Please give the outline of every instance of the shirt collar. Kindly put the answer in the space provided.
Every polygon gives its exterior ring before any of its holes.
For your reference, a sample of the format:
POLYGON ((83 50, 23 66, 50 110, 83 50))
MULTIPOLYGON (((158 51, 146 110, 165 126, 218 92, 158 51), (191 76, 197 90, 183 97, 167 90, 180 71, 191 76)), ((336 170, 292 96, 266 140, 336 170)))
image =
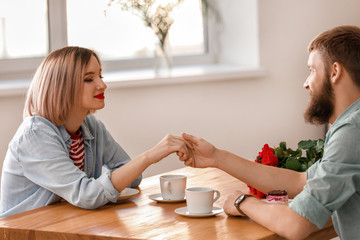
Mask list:
MULTIPOLYGON (((84 140, 90 140, 94 139, 94 138, 91 133, 85 121, 84 120, 81 126, 82 134, 84 140)), ((59 130, 63 139, 65 142, 69 141, 71 137, 69 133, 66 130, 63 124, 59 128, 59 130)))
POLYGON ((360 109, 360 98, 358 99, 345 109, 335 121, 333 125, 341 124, 344 120, 354 112, 360 109))
POLYGON ((87 121, 83 121, 82 125, 81 126, 83 137, 83 138, 87 140, 91 140, 94 139, 93 135, 92 135, 86 122, 87 121))

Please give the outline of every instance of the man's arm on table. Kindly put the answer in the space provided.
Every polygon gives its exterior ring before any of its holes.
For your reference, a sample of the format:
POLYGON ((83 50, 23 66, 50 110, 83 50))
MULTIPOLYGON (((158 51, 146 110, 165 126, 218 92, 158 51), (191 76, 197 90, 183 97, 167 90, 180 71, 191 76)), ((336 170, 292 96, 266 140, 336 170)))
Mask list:
POLYGON ((216 155, 216 167, 226 172, 262 192, 266 193, 272 190, 286 190, 291 199, 301 192, 306 183, 306 172, 299 172, 265 165, 250 161, 226 151, 218 149, 216 155))
MULTIPOLYGON (((242 211, 250 218, 254 221, 263 226, 283 237, 290 239, 302 239, 306 237, 311 233, 319 229, 316 226, 305 218, 301 216, 294 211, 287 205, 275 204, 270 204, 263 202, 259 200, 254 197, 250 197, 243 201, 240 206, 242 211)), ((243 193, 239 191, 236 191, 228 197, 224 205, 224 209, 227 214, 235 216, 241 216, 234 205, 235 200, 243 193)))
MULTIPOLYGON (((226 151, 218 150, 217 167, 255 188, 266 193, 272 190, 286 190, 291 199, 301 192, 306 182, 306 173, 264 165, 244 159, 226 151)), ((302 239, 318 229, 315 225, 305 218, 301 216, 294 211, 287 205, 273 204, 268 204, 255 198, 247 198, 241 205, 241 210, 252 220, 274 232, 288 239, 302 239)), ((239 215, 239 213, 234 205, 235 199, 243 193, 238 191, 229 196, 224 206, 225 212, 230 215, 239 215)))

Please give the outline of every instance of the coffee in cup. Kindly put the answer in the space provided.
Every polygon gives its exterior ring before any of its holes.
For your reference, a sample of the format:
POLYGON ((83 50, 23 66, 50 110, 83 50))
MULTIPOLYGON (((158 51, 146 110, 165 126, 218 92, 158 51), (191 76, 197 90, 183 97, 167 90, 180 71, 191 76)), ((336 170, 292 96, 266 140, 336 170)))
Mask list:
POLYGON ((160 185, 162 197, 165 200, 179 200, 184 199, 185 195, 186 181, 187 177, 184 175, 163 175, 161 176, 160 177, 160 185))
POLYGON ((211 213, 213 209, 213 203, 217 200, 218 200, 220 196, 220 192, 211 188, 207 187, 194 187, 192 188, 187 188, 185 191, 186 196, 187 208, 188 212, 192 214, 204 214, 211 213), (216 194, 215 198, 214 199, 214 194, 216 194))

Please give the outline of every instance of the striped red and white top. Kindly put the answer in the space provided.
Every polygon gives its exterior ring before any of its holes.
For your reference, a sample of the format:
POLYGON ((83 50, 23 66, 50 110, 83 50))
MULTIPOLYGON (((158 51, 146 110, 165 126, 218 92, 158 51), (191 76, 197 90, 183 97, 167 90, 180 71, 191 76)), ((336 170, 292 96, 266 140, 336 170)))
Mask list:
POLYGON ((80 132, 79 130, 78 133, 72 134, 73 133, 69 133, 71 137, 72 142, 70 147, 70 151, 69 155, 70 157, 73 161, 76 166, 81 170, 83 170, 84 164, 84 158, 85 154, 84 147, 84 143, 81 130, 80 132))

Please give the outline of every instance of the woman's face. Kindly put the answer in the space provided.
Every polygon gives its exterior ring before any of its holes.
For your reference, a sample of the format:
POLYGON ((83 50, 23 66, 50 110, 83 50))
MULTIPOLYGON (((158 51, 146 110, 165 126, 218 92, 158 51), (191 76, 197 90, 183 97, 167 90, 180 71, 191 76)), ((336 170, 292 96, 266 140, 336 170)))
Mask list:
POLYGON ((104 108, 105 104, 105 100, 104 92, 107 87, 102 78, 100 65, 95 56, 91 56, 91 58, 85 72, 82 95, 80 104, 80 108, 87 112, 104 108))

